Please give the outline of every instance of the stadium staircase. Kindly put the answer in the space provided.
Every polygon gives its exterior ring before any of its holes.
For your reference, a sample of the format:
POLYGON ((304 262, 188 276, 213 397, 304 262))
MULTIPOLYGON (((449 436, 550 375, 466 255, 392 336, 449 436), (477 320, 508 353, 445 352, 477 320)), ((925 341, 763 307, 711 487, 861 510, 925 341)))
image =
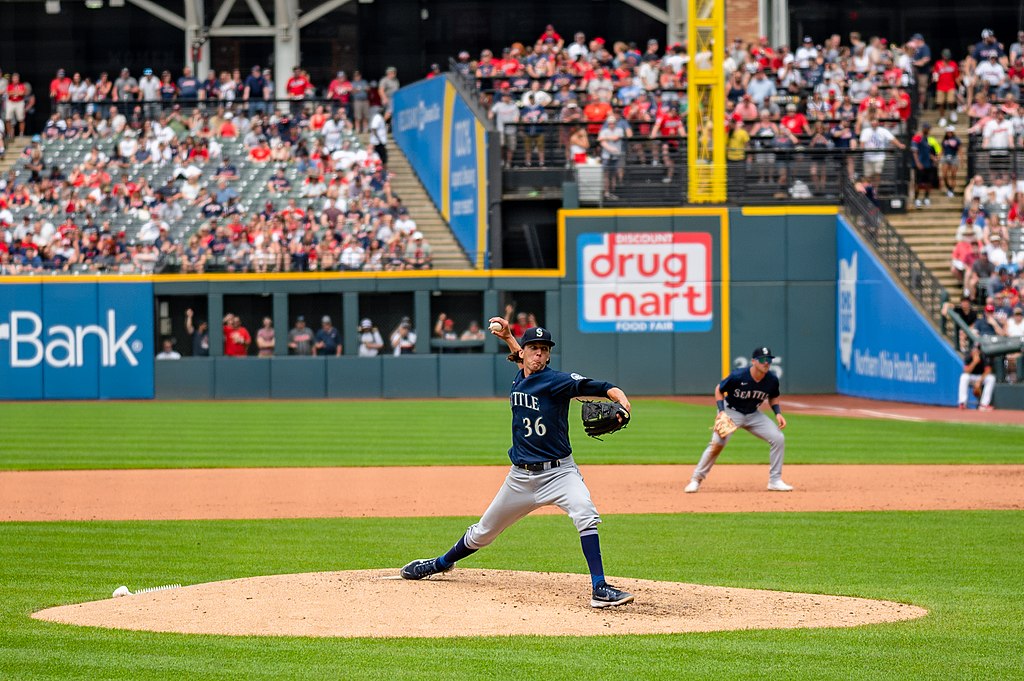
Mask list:
POLYGON ((24 150, 28 145, 30 138, 25 136, 6 139, 6 153, 0 161, 0 175, 5 176, 15 165, 20 158, 24 150))
MULTIPOLYGON (((397 144, 392 141, 388 145, 388 170, 394 174, 391 184, 393 192, 398 195, 427 242, 432 247, 433 269, 471 269, 473 265, 455 238, 452 232, 435 206, 409 163, 407 158, 397 144)), ((367 140, 363 140, 368 147, 367 140)))
MULTIPOLYGON (((890 223, 939 280, 949 293, 951 300, 959 299, 960 289, 950 271, 950 258, 955 242, 955 235, 963 208, 963 190, 967 181, 966 161, 959 167, 957 194, 952 198, 947 197, 944 189, 932 190, 931 205, 918 209, 913 206, 913 185, 909 185, 908 210, 904 213, 891 214, 886 217, 890 223)), ((934 109, 922 112, 922 120, 930 122, 933 127, 933 135, 940 139, 945 132, 938 129, 938 114, 934 109)), ((966 114, 960 114, 958 123, 953 123, 958 137, 966 143, 968 126, 966 114)))

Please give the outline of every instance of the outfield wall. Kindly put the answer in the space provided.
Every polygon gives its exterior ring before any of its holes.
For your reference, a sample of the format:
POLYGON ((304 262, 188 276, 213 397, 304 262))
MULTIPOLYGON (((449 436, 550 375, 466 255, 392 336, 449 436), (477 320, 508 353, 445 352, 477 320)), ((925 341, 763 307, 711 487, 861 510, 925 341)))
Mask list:
MULTIPOLYGON (((745 362, 753 346, 770 345, 778 356, 774 369, 788 394, 835 391, 836 218, 834 209, 695 209, 569 210, 559 212, 561 257, 558 269, 378 273, 375 277, 357 273, 129 277, 12 277, 0 284, 1 313, 7 316, 27 303, 19 287, 27 283, 46 300, 76 301, 79 291, 104 291, 139 283, 148 288, 117 305, 150 308, 152 317, 135 325, 148 342, 139 349, 137 374, 119 390, 89 389, 78 394, 46 390, 67 373, 59 352, 35 374, 4 381, 6 399, 148 397, 148 384, 156 398, 472 397, 503 394, 515 370, 492 335, 476 347, 438 347, 428 341, 437 313, 460 305, 460 327, 469 319, 485 320, 511 302, 534 312, 557 336, 553 366, 617 382, 631 394, 709 394, 722 375, 745 362), (302 358, 287 356, 286 338, 297 314, 304 314, 314 328, 321 314, 329 313, 342 334, 344 357, 302 358), (373 317, 385 338, 401 316, 409 316, 420 337, 415 356, 358 358, 356 329, 363 316, 373 317), (227 311, 240 314, 253 337, 263 315, 273 318, 277 345, 274 358, 224 358, 220 320, 227 311), (183 325, 185 308, 196 308, 197 317, 215 320, 210 329, 211 358, 194 358, 183 325), (164 337, 177 337, 182 361, 152 361, 164 337)), ((86 374, 99 376, 103 368, 99 336, 86 334, 82 354, 86 374)), ((93 318, 72 319, 68 310, 42 308, 41 334, 56 325, 95 324, 93 318)), ((11 369, 13 346, 0 329, 0 373, 11 369)), ((72 303, 95 317, 98 303, 72 303)))

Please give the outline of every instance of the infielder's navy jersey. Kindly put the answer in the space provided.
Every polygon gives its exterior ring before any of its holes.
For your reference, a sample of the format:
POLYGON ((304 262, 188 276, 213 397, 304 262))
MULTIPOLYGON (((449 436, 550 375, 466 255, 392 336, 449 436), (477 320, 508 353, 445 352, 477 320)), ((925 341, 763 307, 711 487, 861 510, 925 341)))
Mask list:
POLYGON ((595 381, 574 373, 567 373, 545 368, 525 378, 521 369, 513 380, 510 395, 510 403, 512 411, 512 446, 508 453, 513 464, 540 463, 564 458, 572 453, 568 432, 568 410, 571 399, 578 396, 606 397, 608 390, 616 386, 606 382, 595 381))
POLYGON ((751 414, 757 411, 763 400, 780 397, 779 383, 778 378, 770 371, 758 382, 754 381, 749 368, 735 370, 719 383, 719 389, 729 407, 743 414, 751 414))

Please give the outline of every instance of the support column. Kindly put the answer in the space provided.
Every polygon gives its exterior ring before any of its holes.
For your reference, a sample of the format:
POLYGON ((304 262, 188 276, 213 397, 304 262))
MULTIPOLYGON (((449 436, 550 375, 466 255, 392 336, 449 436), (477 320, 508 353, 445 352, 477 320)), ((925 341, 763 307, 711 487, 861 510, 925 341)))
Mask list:
MULTIPOLYGON (((777 45, 790 44, 790 32, 789 19, 788 0, 770 0, 771 14, 771 30, 770 37, 773 45, 777 45)), ((822 36, 823 39, 827 36, 822 36)))
POLYGON ((275 99, 283 99, 287 97, 285 88, 287 81, 291 76, 294 67, 299 65, 300 51, 300 34, 297 22, 298 14, 296 0, 275 0, 274 29, 274 54, 273 77, 275 85, 275 99))
POLYGON ((687 35, 687 18, 688 4, 687 0, 667 0, 667 7, 669 20, 666 26, 666 42, 665 47, 678 43, 684 43, 687 35))
POLYGON ((200 81, 204 80, 210 68, 210 44, 205 29, 205 0, 185 0, 185 12, 186 26, 184 34, 185 46, 185 64, 193 69, 193 75, 200 81))
MULTIPOLYGON (((359 345, 359 293, 350 291, 342 293, 342 306, 341 331, 343 342, 343 355, 358 355, 359 345)), ((380 354, 385 354, 383 349, 380 354)))
POLYGON ((275 339, 274 356, 287 356, 289 353, 288 342, 288 334, 290 329, 289 322, 289 296, 287 292, 274 292, 273 297, 272 317, 274 325, 275 339))

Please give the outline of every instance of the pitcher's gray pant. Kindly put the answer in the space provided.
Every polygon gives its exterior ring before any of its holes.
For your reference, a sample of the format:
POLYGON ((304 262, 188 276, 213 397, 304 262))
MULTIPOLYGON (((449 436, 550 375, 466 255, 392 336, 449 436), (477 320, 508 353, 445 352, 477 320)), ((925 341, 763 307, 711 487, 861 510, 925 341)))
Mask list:
POLYGON ((601 521, 590 494, 576 465, 571 456, 562 459, 560 467, 538 472, 533 472, 512 466, 502 486, 481 519, 467 530, 465 537, 466 546, 473 549, 480 549, 490 544, 507 528, 541 506, 555 505, 567 513, 580 533, 593 533, 601 521))
MULTIPOLYGON (((770 458, 769 481, 775 481, 780 480, 784 457, 785 441, 784 435, 775 422, 760 410, 750 414, 743 414, 727 407, 725 411, 738 427, 745 429, 757 437, 769 443, 770 449, 770 458)), ((692 476, 696 480, 703 481, 707 476, 725 445, 731 437, 722 439, 717 433, 713 432, 711 441, 705 450, 692 476), (716 445, 721 447, 717 453, 713 451, 716 445)))

